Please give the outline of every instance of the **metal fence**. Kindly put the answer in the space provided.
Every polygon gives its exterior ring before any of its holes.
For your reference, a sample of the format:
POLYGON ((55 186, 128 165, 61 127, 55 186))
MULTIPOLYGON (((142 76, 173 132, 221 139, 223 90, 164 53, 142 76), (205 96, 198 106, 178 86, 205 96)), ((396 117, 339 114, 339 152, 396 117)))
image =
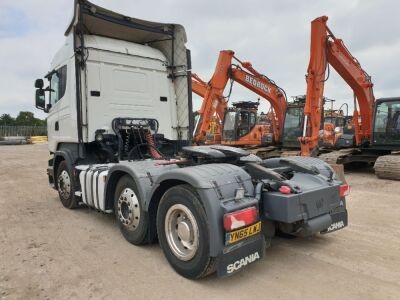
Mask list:
POLYGON ((34 136, 47 136, 47 130, 46 126, 0 126, 0 137, 13 136, 23 136, 27 137, 34 136))

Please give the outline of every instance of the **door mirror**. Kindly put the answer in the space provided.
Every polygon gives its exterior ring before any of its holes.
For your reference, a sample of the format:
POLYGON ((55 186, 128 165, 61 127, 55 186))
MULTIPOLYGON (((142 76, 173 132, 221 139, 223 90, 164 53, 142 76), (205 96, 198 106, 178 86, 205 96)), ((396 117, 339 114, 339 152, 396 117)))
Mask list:
POLYGON ((43 79, 36 79, 35 82, 35 88, 39 89, 43 89, 44 84, 43 79))
POLYGON ((45 93, 43 89, 39 88, 37 90, 36 88, 35 101, 35 107, 41 110, 46 110, 45 99, 45 93))

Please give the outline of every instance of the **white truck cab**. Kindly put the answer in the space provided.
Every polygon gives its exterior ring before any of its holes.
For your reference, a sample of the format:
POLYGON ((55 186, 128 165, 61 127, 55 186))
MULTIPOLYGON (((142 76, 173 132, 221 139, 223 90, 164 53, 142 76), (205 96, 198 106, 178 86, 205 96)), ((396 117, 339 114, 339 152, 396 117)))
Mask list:
POLYGON ((65 34, 66 41, 53 58, 47 78, 50 84, 45 90, 43 80, 37 80, 37 101, 36 106, 48 112, 48 127, 49 149, 52 154, 66 147, 71 149, 76 147, 77 158, 84 159, 88 156, 88 144, 95 142, 96 131, 106 134, 114 134, 111 121, 116 118, 152 118, 157 120, 160 128, 158 134, 163 136, 176 150, 179 146, 186 145, 191 138, 191 92, 188 74, 190 70, 190 55, 185 46, 186 38, 184 29, 181 25, 156 23, 126 17, 104 9, 85 1, 75 1, 75 14, 65 34), (45 93, 47 101, 43 102, 45 93))

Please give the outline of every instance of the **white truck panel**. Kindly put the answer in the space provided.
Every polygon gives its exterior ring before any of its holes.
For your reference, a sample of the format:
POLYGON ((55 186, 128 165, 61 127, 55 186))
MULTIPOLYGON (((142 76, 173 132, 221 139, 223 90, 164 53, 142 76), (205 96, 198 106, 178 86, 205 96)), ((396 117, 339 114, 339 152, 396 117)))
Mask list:
POLYGON ((88 59, 86 63, 86 88, 88 131, 87 143, 94 140, 96 130, 103 129, 112 134, 111 122, 114 118, 121 117, 146 118, 156 118, 160 124, 160 131, 166 138, 174 140, 178 139, 177 131, 172 127, 176 127, 176 100, 173 82, 167 79, 168 73, 163 58, 162 53, 154 49, 160 55, 156 58, 152 58, 101 50, 91 48, 89 52, 88 59), (99 91, 101 96, 92 96, 92 91, 99 91))

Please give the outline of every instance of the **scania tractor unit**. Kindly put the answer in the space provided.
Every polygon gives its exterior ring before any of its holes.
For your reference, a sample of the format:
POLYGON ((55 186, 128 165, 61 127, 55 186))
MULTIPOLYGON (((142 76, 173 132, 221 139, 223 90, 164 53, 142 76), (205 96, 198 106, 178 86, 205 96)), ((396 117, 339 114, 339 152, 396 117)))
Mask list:
POLYGON ((215 272, 220 276, 231 275, 252 263, 262 259, 272 237, 278 232, 288 235, 303 237, 333 232, 348 225, 345 197, 349 189, 329 165, 315 158, 305 157, 290 157, 262 160, 242 149, 220 145, 192 146, 193 125, 192 120, 190 53, 186 47, 186 34, 183 26, 145 21, 121 15, 83 0, 75 0, 73 18, 65 34, 65 43, 54 57, 47 75, 35 81, 36 95, 36 107, 47 112, 48 144, 50 155, 47 171, 50 186, 57 190, 62 204, 67 208, 89 207, 100 212, 114 214, 121 233, 128 242, 139 245, 158 241, 167 260, 176 272, 187 278, 199 278, 215 272))

